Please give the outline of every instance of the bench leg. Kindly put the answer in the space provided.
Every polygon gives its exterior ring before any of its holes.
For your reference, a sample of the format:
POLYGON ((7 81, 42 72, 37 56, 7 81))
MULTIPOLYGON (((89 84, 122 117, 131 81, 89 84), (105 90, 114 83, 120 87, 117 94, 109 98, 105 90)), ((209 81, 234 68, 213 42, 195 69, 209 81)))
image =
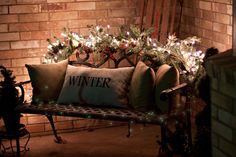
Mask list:
POLYGON ((158 141, 158 142, 160 146, 159 152, 159 156, 168 156, 181 155, 185 157, 189 157, 191 156, 192 148, 191 126, 191 123, 190 114, 186 113, 188 114, 184 117, 177 119, 168 120, 164 123, 161 126, 161 141, 158 141), (170 125, 167 124, 169 123, 170 125))
POLYGON ((187 117, 187 121, 186 119, 187 123, 186 126, 187 124, 187 128, 188 142, 188 148, 191 153, 192 151, 192 131, 191 127, 192 129, 191 120, 191 113, 192 112, 188 111, 186 117, 187 117))
POLYGON ((158 141, 159 146, 160 144, 159 152, 158 156, 168 156, 166 155, 170 153, 169 152, 167 144, 167 129, 164 123, 161 125, 161 139, 162 140, 158 141))
POLYGON ((56 131, 53 119, 52 115, 46 115, 46 116, 48 119, 52 128, 53 132, 54 135, 56 139, 55 140, 56 143, 61 143, 59 144, 64 143, 65 143, 64 139, 63 141, 61 137, 57 135, 57 131, 56 131))

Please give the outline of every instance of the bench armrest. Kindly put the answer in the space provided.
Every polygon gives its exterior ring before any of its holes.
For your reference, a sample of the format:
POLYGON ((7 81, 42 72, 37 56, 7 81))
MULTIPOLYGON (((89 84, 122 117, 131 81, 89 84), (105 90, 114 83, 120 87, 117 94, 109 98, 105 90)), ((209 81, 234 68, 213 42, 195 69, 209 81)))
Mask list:
POLYGON ((166 100, 170 98, 170 95, 176 92, 178 92, 182 90, 187 90, 185 89, 189 86, 188 85, 187 83, 183 83, 181 84, 180 84, 174 87, 167 89, 163 90, 160 95, 160 99, 162 100, 166 100))

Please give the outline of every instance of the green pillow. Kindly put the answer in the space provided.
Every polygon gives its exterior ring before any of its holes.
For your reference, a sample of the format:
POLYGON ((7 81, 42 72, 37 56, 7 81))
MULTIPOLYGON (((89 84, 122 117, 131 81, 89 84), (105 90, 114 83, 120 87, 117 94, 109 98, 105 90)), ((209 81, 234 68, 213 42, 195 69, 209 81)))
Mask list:
POLYGON ((28 71, 32 85, 33 89, 32 103, 35 103, 52 102, 56 101, 60 93, 64 80, 68 63, 68 60, 66 60, 56 63, 47 64, 31 65, 25 64, 27 65, 25 65, 28 71))
POLYGON ((97 68, 83 67, 81 66, 77 67, 68 65, 64 83, 60 95, 58 99, 58 103, 67 104, 80 104, 91 105, 115 107, 128 107, 128 89, 134 69, 134 67, 128 67, 112 69, 104 68, 97 68))
POLYGON ((136 109, 143 110, 150 110, 155 108, 153 108, 154 100, 154 92, 155 78, 155 74, 154 70, 141 61, 139 61, 135 68, 132 78, 131 82, 130 91, 130 102, 132 106, 136 109))
MULTIPOLYGON (((170 66, 166 64, 164 64, 159 67, 156 73, 155 90, 155 103, 159 110, 163 113, 165 113, 169 111, 169 103, 168 101, 164 101, 160 99, 160 95, 162 91, 166 89, 171 88, 179 84, 179 74, 176 68, 170 66)), ((173 108, 176 104, 177 98, 177 94, 175 98, 175 96, 173 96, 171 101, 175 104, 173 104, 173 108)))

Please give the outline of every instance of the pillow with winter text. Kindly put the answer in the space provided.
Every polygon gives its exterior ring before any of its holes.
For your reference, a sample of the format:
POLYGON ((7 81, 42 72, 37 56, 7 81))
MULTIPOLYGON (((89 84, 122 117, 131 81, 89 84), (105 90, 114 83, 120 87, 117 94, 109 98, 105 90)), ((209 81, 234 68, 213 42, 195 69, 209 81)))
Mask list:
POLYGON ((81 104, 96 105, 105 106, 128 107, 128 86, 130 82, 134 69, 134 67, 128 67, 112 69, 105 68, 101 68, 97 69, 98 68, 83 67, 81 66, 77 67, 68 65, 64 83, 58 101, 58 103, 66 104, 70 103, 75 104, 81 104))

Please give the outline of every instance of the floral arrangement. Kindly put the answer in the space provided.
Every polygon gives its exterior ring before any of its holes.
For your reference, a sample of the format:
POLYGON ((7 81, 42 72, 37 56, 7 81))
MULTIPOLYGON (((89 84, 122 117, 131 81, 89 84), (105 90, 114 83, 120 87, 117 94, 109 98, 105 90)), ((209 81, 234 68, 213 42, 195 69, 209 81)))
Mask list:
POLYGON ((59 61, 67 58, 71 55, 74 54, 78 55, 84 53, 93 53, 94 59, 99 60, 103 59, 103 57, 108 56, 113 60, 117 59, 113 56, 116 54, 137 54, 144 60, 151 61, 151 66, 153 67, 158 66, 165 63, 176 67, 182 75, 185 80, 183 81, 193 82, 198 76, 202 69, 202 65, 204 54, 202 51, 196 49, 195 45, 200 42, 200 39, 194 36, 193 37, 189 37, 183 40, 178 39, 175 35, 169 35, 167 42, 163 44, 159 42, 155 39, 151 38, 152 28, 147 29, 140 31, 137 27, 133 26, 128 27, 122 26, 120 29, 120 33, 117 35, 110 33, 110 26, 108 25, 107 27, 95 26, 89 26, 89 35, 86 37, 81 35, 74 32, 70 32, 68 29, 64 29, 62 33, 63 40, 58 38, 54 37, 54 41, 48 39, 49 44, 48 48, 48 52, 45 56, 45 63, 50 63, 59 61))

